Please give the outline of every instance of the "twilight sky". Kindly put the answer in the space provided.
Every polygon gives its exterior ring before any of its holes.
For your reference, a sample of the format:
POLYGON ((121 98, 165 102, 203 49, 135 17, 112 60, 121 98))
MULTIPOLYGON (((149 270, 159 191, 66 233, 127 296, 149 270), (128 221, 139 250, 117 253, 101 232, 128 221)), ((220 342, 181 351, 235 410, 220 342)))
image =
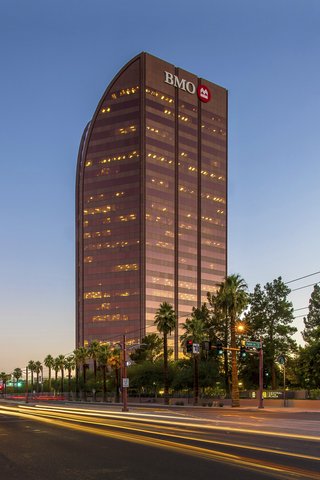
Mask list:
MULTIPOLYGON (((77 152, 82 132, 110 80, 126 62, 141 51, 146 51, 229 89, 229 273, 240 273, 252 290, 257 282, 263 284, 279 276, 288 281, 319 271, 320 140, 319 127, 320 95, 320 2, 316 0, 270 0, 266 2, 254 0, 205 0, 198 2, 175 0, 120 2, 104 0, 0 0, 0 52, 1 56, 0 93, 1 116, 0 141, 0 206, 1 230, 0 309, 1 331, 0 371, 10 372, 16 367, 24 368, 30 359, 42 361, 48 353, 54 355, 70 353, 74 348, 74 195, 77 152)), ((307 306, 312 286, 290 293, 295 310, 307 306)), ((289 285, 293 289, 320 281, 318 274, 289 285)), ((296 326, 302 330, 302 318, 296 318, 296 326)), ((295 315, 305 314, 308 310, 296 310, 295 315)))

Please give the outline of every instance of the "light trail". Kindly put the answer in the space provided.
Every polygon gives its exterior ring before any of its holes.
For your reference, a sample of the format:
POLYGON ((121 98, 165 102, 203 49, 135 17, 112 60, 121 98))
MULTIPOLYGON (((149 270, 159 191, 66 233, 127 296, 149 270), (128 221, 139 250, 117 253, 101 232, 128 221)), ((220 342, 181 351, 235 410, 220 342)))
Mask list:
MULTIPOLYGON (((114 413, 105 412, 101 413, 90 409, 79 409, 51 406, 36 405, 35 407, 30 407, 23 405, 18 406, 23 409, 33 409, 37 408, 39 411, 43 411, 47 410, 59 412, 65 412, 69 413, 74 412, 85 417, 86 412, 98 417, 107 418, 115 418, 124 420, 124 416, 127 419, 131 419, 135 421, 143 422, 144 418, 139 417, 148 417, 149 422, 157 425, 165 423, 170 423, 170 425, 178 427, 181 426, 194 428, 195 427, 194 423, 184 421, 174 422, 171 419, 181 419, 181 417, 167 416, 161 415, 163 416, 148 414, 143 414, 130 412, 114 413), (155 417, 161 417, 167 421, 157 419, 155 417)), ((206 430, 219 431, 225 432, 226 428, 229 432, 240 433, 255 434, 263 436, 269 436, 283 438, 290 438, 298 440, 306 440, 320 442, 320 436, 306 435, 295 433, 265 431, 252 428, 240 428, 236 427, 201 424, 201 428, 206 430)), ((209 420, 196 419, 197 421, 206 422, 209 420)))
MULTIPOLYGON (((222 461, 222 458, 235 461, 243 466, 242 461, 247 467, 248 465, 266 469, 284 470, 294 476, 293 469, 276 464, 276 468, 269 462, 263 460, 263 464, 258 460, 193 445, 179 443, 171 440, 173 438, 182 441, 194 442, 222 447, 233 448, 279 456, 301 459, 319 462, 319 457, 276 450, 269 448, 245 445, 241 444, 192 437, 184 434, 172 433, 167 432, 171 427, 160 426, 161 431, 151 431, 145 428, 137 428, 136 425, 128 425, 128 415, 114 415, 117 420, 121 418, 123 425, 98 422, 98 418, 93 421, 92 419, 84 418, 86 412, 70 409, 51 407, 47 410, 46 407, 36 408, 23 406, 22 410, 18 411, 9 407, 4 412, 10 410, 12 414, 26 418, 40 420, 61 426, 85 432, 108 436, 119 440, 130 441, 150 446, 151 445, 166 447, 180 452, 200 456, 208 459, 222 461), (118 431, 110 431, 106 432, 99 427, 118 429, 118 431), (155 438, 155 435, 170 438, 170 440, 155 438), (78 425, 70 424, 70 420, 78 425), (144 435, 145 436, 138 435, 137 432, 144 435), (80 413, 82 418, 78 418, 80 413), (71 418, 67 416, 71 414, 71 418)), ((99 418, 103 417, 110 418, 112 415, 105 415, 88 409, 87 413, 99 418)), ((303 478, 301 475, 306 475, 306 471, 299 470, 299 473, 294 474, 303 478)), ((202 434, 203 433, 193 430, 184 433, 202 434)), ((307 478, 319 478, 319 476, 311 476, 309 471, 307 478)), ((196 429, 194 425, 188 424, 188 426, 196 429)), ((174 423, 174 427, 182 424, 174 423)))
MULTIPOLYGON (((152 437, 141 436, 136 433, 128 433, 128 427, 120 427, 126 431, 125 433, 105 430, 96 427, 107 427, 105 423, 91 422, 94 426, 83 425, 90 422, 88 420, 82 419, 75 420, 78 424, 72 423, 65 419, 58 419, 57 412, 54 412, 54 418, 48 418, 53 412, 40 411, 34 412, 29 406, 29 410, 18 411, 7 407, 0 409, 0 413, 2 413, 38 421, 52 425, 92 434, 155 448, 162 448, 179 453, 190 455, 208 460, 221 462, 235 465, 244 468, 260 472, 265 471, 275 475, 277 479, 293 477, 301 479, 305 478, 312 479, 320 479, 319 474, 304 470, 255 459, 188 444, 182 444, 174 441, 152 437)), ((166 437, 174 437, 179 439, 188 440, 199 442, 199 439, 195 439, 191 437, 167 434, 166 437)), ((297 455, 298 458, 306 458, 319 461, 319 457, 312 457, 297 455)), ((222 445, 218 442, 203 440, 203 442, 222 445)), ((251 447, 250 450, 263 451, 268 450, 251 447)), ((268 449, 269 453, 279 454, 279 452, 268 449)), ((240 446, 234 443, 233 445, 238 448, 240 446)), ((60 415, 66 415, 63 411, 60 415)), ((137 431, 135 427, 131 427, 131 432, 133 428, 137 431)), ((139 430, 140 433, 145 431, 139 430)))

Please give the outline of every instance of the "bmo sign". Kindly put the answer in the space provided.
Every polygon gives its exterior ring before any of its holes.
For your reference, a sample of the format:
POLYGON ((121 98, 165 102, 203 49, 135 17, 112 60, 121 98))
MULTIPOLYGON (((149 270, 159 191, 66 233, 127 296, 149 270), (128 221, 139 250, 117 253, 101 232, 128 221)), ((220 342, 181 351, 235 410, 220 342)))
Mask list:
POLYGON ((175 75, 169 72, 165 71, 165 77, 164 81, 168 84, 187 92, 191 94, 195 94, 197 90, 198 97, 201 101, 206 103, 210 101, 211 97, 210 89, 204 85, 199 85, 197 89, 193 82, 189 81, 185 79, 180 79, 175 75))

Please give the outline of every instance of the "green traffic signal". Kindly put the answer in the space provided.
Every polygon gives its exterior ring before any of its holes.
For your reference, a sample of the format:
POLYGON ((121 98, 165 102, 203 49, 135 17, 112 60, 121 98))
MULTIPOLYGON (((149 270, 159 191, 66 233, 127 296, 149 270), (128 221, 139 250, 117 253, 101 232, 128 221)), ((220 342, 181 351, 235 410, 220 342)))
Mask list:
POLYGON ((223 355, 223 344, 219 339, 216 344, 216 347, 217 355, 223 355))
POLYGON ((245 346, 241 346, 240 349, 240 359, 243 359, 241 360, 245 359, 247 355, 246 348, 245 346))

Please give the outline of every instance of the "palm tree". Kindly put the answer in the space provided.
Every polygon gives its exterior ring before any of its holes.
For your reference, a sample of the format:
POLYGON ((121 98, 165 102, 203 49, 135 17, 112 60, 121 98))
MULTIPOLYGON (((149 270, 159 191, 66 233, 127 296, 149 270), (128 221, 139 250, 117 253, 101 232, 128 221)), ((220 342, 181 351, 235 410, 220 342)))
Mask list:
POLYGON ((60 370, 60 361, 58 357, 55 357, 53 361, 53 365, 52 369, 54 370, 55 374, 54 391, 54 395, 56 395, 56 394, 58 383, 57 379, 59 370, 60 370))
MULTIPOLYGON (((22 372, 21 368, 17 367, 19 368, 15 368, 13 372, 13 376, 16 380, 16 384, 18 384, 19 379, 22 377, 22 372)), ((17 386, 17 391, 19 391, 19 387, 17 386)))
MULTIPOLYGON (((184 345, 187 340, 192 340, 196 344, 201 344, 207 335, 207 325, 209 313, 206 304, 203 304, 201 308, 193 308, 191 318, 187 318, 185 323, 182 326, 185 332, 180 338, 181 341, 184 345)), ((200 353, 193 353, 194 369, 194 405, 198 405, 199 401, 199 359, 200 353)))
MULTIPOLYGON (((209 337, 213 345, 218 343, 216 342, 222 342, 226 347, 230 342, 230 329, 229 320, 226 309, 222 307, 219 303, 219 298, 218 293, 208 293, 207 296, 211 310, 208 325, 209 337)), ((225 389, 229 397, 231 393, 231 382, 229 368, 228 354, 228 350, 224 348, 223 355, 223 365, 224 373, 225 389)))
POLYGON ((33 393, 33 381, 34 373, 36 366, 34 361, 32 360, 31 359, 28 363, 27 367, 31 373, 31 393, 33 393))
POLYGON ((76 363, 80 368, 82 365, 83 377, 83 389, 84 389, 83 393, 83 397, 86 402, 87 399, 86 388, 86 369, 88 366, 86 362, 88 358, 88 351, 86 347, 79 347, 78 349, 74 350, 74 352, 76 363))
POLYGON ((36 392, 39 393, 39 373, 40 375, 42 365, 40 361, 36 361, 35 363, 34 370, 35 374, 36 372, 36 392))
POLYGON ((1 372, 0 374, 0 378, 2 381, 3 385, 3 389, 5 396, 6 394, 6 384, 8 380, 10 377, 10 375, 4 372, 1 372))
POLYGON ((232 382, 231 395, 232 407, 240 407, 238 379, 237 359, 236 344, 236 322, 240 315, 245 309, 248 303, 249 299, 246 282, 237 274, 233 274, 226 277, 225 281, 219 284, 219 289, 217 295, 217 302, 225 311, 230 320, 231 345, 232 353, 231 351, 232 382))
POLYGON ((115 402, 118 403, 120 402, 120 371, 121 361, 120 359, 121 351, 119 347, 115 347, 112 351, 109 362, 111 367, 114 372, 115 378, 115 402))
POLYGON ((107 400, 106 376, 106 371, 108 363, 109 360, 111 356, 111 352, 109 344, 104 344, 100 346, 100 347, 97 359, 99 363, 99 367, 102 371, 103 377, 103 401, 106 402, 107 400))
POLYGON ((49 354, 49 356, 48 354, 44 360, 44 365, 48 368, 49 372, 48 385, 48 389, 50 393, 51 391, 51 373, 53 366, 54 362, 54 358, 49 354))
POLYGON ((168 337, 174 329, 176 324, 176 316, 173 308, 168 302, 162 302, 156 313, 154 322, 158 330, 163 336, 164 367, 164 394, 165 404, 168 405, 169 403, 169 393, 168 370, 168 337))
MULTIPOLYGON (((96 385, 97 375, 97 357, 98 357, 101 345, 100 345, 99 341, 95 340, 93 340, 90 344, 88 348, 88 353, 89 357, 93 360, 94 374, 94 379, 96 385)), ((93 401, 97 400, 96 399, 96 389, 94 389, 93 397, 93 401)))
POLYGON ((64 367, 68 372, 68 398, 70 401, 71 397, 71 373, 73 369, 74 371, 75 365, 75 359, 74 355, 71 355, 64 359, 64 367))
POLYGON ((60 393, 63 394, 64 392, 64 368, 65 356, 61 354, 56 358, 57 366, 57 368, 58 366, 61 373, 61 381, 60 385, 61 385, 60 389, 60 393))

